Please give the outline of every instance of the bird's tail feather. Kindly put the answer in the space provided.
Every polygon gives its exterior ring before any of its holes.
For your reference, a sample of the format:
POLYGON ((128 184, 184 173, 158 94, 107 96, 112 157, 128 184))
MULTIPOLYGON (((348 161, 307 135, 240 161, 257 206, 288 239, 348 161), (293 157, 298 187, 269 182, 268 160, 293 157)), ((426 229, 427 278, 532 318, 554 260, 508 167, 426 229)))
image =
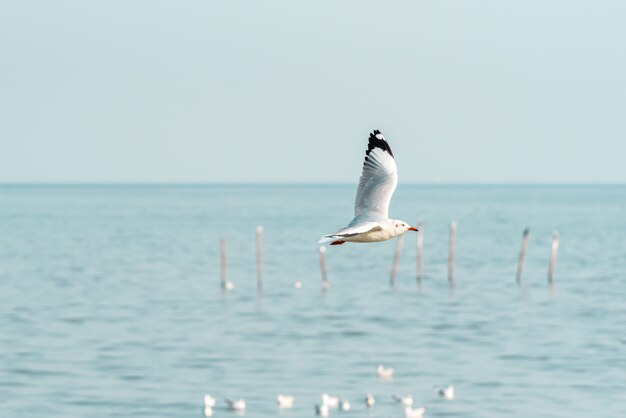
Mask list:
POLYGON ((337 239, 337 237, 332 235, 323 235, 318 242, 318 244, 322 244, 327 243, 333 241, 337 239))

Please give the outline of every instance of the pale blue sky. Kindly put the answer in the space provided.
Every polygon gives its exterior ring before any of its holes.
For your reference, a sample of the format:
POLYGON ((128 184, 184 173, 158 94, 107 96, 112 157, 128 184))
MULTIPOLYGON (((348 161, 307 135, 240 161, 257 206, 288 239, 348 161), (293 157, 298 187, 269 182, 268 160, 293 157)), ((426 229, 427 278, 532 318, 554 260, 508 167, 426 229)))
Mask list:
POLYGON ((396 155, 401 182, 625 182, 626 173, 626 4, 618 1, 410 1, 404 2, 322 1, 1 1, 0 9, 0 182, 29 182, 357 182, 369 130, 382 129, 396 155))

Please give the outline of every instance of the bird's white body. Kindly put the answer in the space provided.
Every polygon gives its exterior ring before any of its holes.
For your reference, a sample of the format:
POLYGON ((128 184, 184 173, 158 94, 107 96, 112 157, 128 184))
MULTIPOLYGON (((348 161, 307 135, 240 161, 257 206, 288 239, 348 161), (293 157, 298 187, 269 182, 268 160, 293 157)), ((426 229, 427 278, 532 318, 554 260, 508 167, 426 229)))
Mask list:
POLYGON ((396 395, 392 395, 392 397, 396 402, 401 403, 404 407, 409 407, 413 405, 413 399, 411 395, 407 395, 402 397, 396 395))
POLYGON ((329 406, 325 404, 320 404, 322 405, 316 405, 316 414, 319 416, 324 417, 328 417, 329 413, 329 406))
POLYGON ((443 397, 448 400, 453 400, 454 398, 454 385, 450 385, 445 388, 442 388, 438 390, 439 395, 443 397))
POLYGON ((405 408, 405 418, 422 418, 425 412, 425 408, 423 407, 416 408, 414 409, 409 406, 405 408))
POLYGON ((370 393, 369 393, 366 395, 365 402, 368 408, 369 407, 373 407, 375 403, 375 400, 372 394, 370 393))
POLYGON ((283 395, 279 394, 277 397, 277 405, 281 408, 292 408, 294 404, 295 400, 295 396, 283 395))
POLYGON ((325 393, 321 395, 322 406, 323 405, 325 405, 331 408, 337 408, 339 405, 339 397, 337 396, 331 396, 326 393, 325 393))
POLYGON ((244 399, 232 400, 226 399, 226 401, 230 409, 237 411, 244 411, 246 407, 246 404, 244 399))
POLYGON ((206 394, 204 397, 204 405, 210 407, 214 407, 216 404, 216 399, 211 396, 210 394, 206 394))
POLYGON ((347 242, 364 243, 385 241, 401 235, 410 230, 417 230, 406 222, 388 218, 388 209, 391 198, 396 188, 398 179, 396 163, 389 145, 380 131, 375 130, 370 136, 365 158, 355 200, 354 218, 347 226, 332 234, 321 237, 319 244, 329 242, 333 245, 339 245, 347 242))
POLYGON ((385 368, 382 364, 377 366, 377 374, 379 378, 384 379, 389 379, 393 378, 394 373, 394 369, 389 367, 390 368, 385 368))
POLYGON ((211 406, 205 406, 203 413, 204 413, 204 416, 208 418, 212 416, 213 414, 213 410, 211 406))

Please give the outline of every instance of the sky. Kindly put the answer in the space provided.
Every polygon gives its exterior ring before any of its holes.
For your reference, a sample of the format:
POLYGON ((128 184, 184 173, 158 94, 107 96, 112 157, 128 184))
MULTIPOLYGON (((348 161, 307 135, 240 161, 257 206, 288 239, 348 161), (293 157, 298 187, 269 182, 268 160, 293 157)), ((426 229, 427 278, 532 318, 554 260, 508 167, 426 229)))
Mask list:
POLYGON ((0 182, 196 182, 357 183, 370 130, 381 129, 395 154, 401 183, 626 183, 626 3, 617 1, 385 1, 154 1, 0 1, 0 182))

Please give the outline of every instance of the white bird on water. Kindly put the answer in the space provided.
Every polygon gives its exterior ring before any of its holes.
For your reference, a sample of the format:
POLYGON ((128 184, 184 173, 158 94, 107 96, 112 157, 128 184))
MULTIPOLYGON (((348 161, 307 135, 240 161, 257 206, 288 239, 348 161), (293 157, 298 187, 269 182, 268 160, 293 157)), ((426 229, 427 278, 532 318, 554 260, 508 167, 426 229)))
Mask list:
POLYGON ((216 404, 216 399, 211 396, 210 394, 206 394, 204 397, 204 405, 210 407, 214 407, 216 404))
POLYGON ((453 400, 454 398, 454 385, 450 385, 444 388, 439 388, 437 385, 436 388, 440 390, 438 390, 438 394, 448 400, 453 400))
POLYGON ((337 408, 339 405, 339 397, 337 396, 331 396, 326 393, 325 393, 321 395, 321 397, 322 405, 326 405, 328 407, 333 408, 337 408))
POLYGON ((396 188, 398 179, 396 163, 389 145, 380 131, 375 130, 370 135, 355 201, 354 218, 347 227, 343 228, 332 234, 322 236, 319 243, 330 242, 330 245, 340 245, 346 242, 376 242, 388 240, 401 235, 410 230, 417 232, 417 228, 411 226, 405 221, 388 219, 388 209, 391 198, 396 188))
POLYGON ((425 412, 425 408, 423 407, 416 408, 414 409, 410 407, 406 407, 405 410, 405 417, 408 418, 422 418, 425 412))
POLYGON ((279 394, 278 396, 277 394, 277 404, 279 408, 292 408, 294 404, 295 398, 294 396, 287 395, 283 395, 279 394))
POLYGON ((370 393, 369 393, 366 395, 365 402, 368 408, 369 407, 373 407, 375 403, 375 400, 372 394, 370 393))
POLYGON ((244 399, 240 399, 236 400, 225 399, 230 409, 237 411, 244 411, 246 407, 246 404, 244 399))
POLYGON ((404 407, 409 407, 413 405, 413 399, 411 395, 402 396, 392 395, 392 397, 396 402, 401 403, 404 407))
POLYGON ((351 409, 351 405, 349 401, 348 400, 344 400, 342 399, 340 403, 340 409, 343 411, 348 411, 351 409))
POLYGON ((316 414, 322 417, 328 417, 329 413, 329 406, 325 404, 322 403, 321 405, 316 405, 315 410, 316 408, 316 414))
POLYGON ((394 373, 394 369, 390 367, 386 368, 381 364, 379 364, 377 368, 377 374, 379 378, 384 379, 389 379, 393 378, 394 373))

